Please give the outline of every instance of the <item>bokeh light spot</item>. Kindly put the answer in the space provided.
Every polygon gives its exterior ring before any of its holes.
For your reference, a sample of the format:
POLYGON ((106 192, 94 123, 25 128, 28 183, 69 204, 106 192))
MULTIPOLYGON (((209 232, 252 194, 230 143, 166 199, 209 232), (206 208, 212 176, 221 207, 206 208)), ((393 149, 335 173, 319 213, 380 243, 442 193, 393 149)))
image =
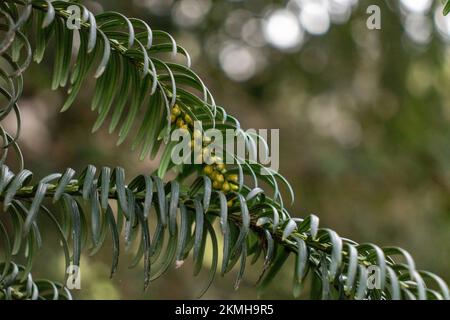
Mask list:
POLYGON ((255 58, 252 53, 250 49, 245 46, 235 43, 229 43, 224 46, 220 53, 219 57, 220 65, 227 75, 227 76, 236 81, 245 81, 253 77, 256 71, 256 63, 255 58))
POLYGON ((282 50, 291 50, 299 47, 304 38, 304 32, 295 14, 286 9, 278 9, 269 14, 264 24, 264 34, 267 41, 272 45, 282 50))
POLYGON ((326 6, 320 2, 307 2, 303 7, 300 16, 300 21, 305 30, 311 34, 316 35, 320 35, 325 34, 328 30, 330 26, 330 17, 326 6))
POLYGON ((400 0, 400 3, 403 8, 410 12, 419 13, 426 13, 430 9, 432 2, 432 0, 400 0))

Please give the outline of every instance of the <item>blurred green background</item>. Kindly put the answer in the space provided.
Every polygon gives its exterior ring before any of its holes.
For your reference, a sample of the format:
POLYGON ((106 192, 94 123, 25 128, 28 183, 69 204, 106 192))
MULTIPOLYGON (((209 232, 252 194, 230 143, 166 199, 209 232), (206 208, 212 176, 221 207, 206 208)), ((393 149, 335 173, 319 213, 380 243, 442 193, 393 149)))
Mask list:
MULTIPOLYGON (((292 183, 297 199, 290 211, 294 217, 314 213, 321 217, 321 225, 335 229, 339 235, 361 242, 401 246, 413 254, 419 268, 433 271, 450 281, 450 92, 450 18, 443 18, 439 0, 401 0, 397 1, 319 0, 266 1, 256 0, 133 0, 83 1, 92 11, 113 10, 144 19, 154 28, 171 32, 177 41, 191 53, 194 69, 209 87, 219 103, 240 120, 244 128, 280 128, 280 170, 292 183), (366 27, 367 7, 374 4, 381 8, 381 30, 370 30, 366 27)), ((116 136, 109 136, 105 128, 91 136, 94 115, 88 106, 93 86, 88 84, 74 107, 64 114, 58 113, 65 93, 49 91, 52 66, 52 53, 48 52, 46 61, 27 70, 25 95, 21 102, 25 127, 21 139, 27 167, 42 176, 70 167, 79 170, 89 164, 125 167, 128 177, 155 170, 158 161, 137 161, 137 154, 130 152, 128 143, 116 148, 116 136)), ((192 263, 187 261, 181 269, 173 269, 143 292, 142 267, 127 269, 133 255, 122 252, 119 271, 110 282, 109 275, 111 253, 109 243, 94 257, 82 256, 82 290, 73 292, 80 299, 169 299, 195 298, 207 277, 207 270, 195 279, 192 275, 192 263)), ((204 298, 217 299, 256 298, 255 284, 261 265, 246 270, 246 276, 238 291, 233 290, 234 273, 218 277, 204 298)), ((36 275, 62 280, 64 268, 62 253, 49 229, 35 269, 36 275)), ((288 264, 263 298, 291 298, 292 264, 288 264)))

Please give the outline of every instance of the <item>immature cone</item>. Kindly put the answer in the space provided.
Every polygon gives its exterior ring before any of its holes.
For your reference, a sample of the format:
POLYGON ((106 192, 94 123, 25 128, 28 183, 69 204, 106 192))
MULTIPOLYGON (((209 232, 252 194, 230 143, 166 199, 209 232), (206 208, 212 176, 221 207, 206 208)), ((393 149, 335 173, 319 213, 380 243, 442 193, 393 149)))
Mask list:
POLYGON ((184 126, 184 121, 180 118, 178 118, 176 122, 177 127, 182 128, 180 127, 184 126))
POLYGON ((236 174, 231 174, 227 176, 227 180, 233 182, 237 183, 239 179, 239 176, 236 174))
POLYGON ((179 109, 178 105, 175 105, 172 110, 171 113, 175 115, 175 116, 179 116, 181 114, 181 110, 179 109))
POLYGON ((218 173, 217 173, 215 177, 215 180, 219 182, 219 183, 223 183, 224 181, 224 176, 222 174, 218 173))
POLYGON ((203 170, 205 174, 209 176, 213 173, 213 169, 211 165, 206 165, 208 166, 205 166, 203 170))
POLYGON ((192 125, 193 123, 192 119, 187 113, 184 117, 184 121, 185 120, 187 124, 192 125))
POLYGON ((222 191, 226 193, 230 191, 231 188, 229 183, 228 182, 224 182, 222 186, 222 191))
POLYGON ((221 172, 225 170, 225 164, 223 163, 218 163, 216 167, 217 169, 217 170, 221 171, 221 172))

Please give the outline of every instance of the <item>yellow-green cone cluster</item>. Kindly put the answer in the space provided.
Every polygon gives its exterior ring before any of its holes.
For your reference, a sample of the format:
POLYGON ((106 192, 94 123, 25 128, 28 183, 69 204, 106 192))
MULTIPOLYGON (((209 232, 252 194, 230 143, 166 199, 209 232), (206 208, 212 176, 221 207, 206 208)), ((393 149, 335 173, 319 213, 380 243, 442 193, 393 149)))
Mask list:
POLYGON ((181 111, 181 110, 178 105, 174 104, 176 105, 172 108, 171 115, 171 120, 172 124, 175 124, 178 128, 182 129, 186 129, 188 130, 193 127, 193 122, 190 116, 181 111))
MULTIPOLYGON (((194 130, 192 118, 180 109, 178 105, 175 105, 172 110, 171 115, 171 121, 177 128, 189 130, 192 135, 190 146, 194 154, 198 154, 199 159, 195 162, 201 162, 203 166, 203 171, 211 180, 213 189, 222 191, 226 194, 232 191, 238 191, 239 188, 238 183, 238 174, 228 174, 226 167, 221 158, 211 154, 210 150, 208 146, 211 142, 210 137, 203 137, 202 132, 198 130, 194 130), (208 159, 210 164, 205 163, 204 159, 208 159), (201 150, 196 149, 201 147, 201 150)), ((228 201, 228 206, 232 206, 234 202, 234 198, 228 201)))
MULTIPOLYGON (((238 175, 234 174, 228 174, 224 164, 222 163, 215 163, 217 164, 207 165, 203 168, 203 172, 209 177, 210 177, 213 183, 213 187, 214 189, 223 191, 226 194, 232 191, 236 191, 239 189, 238 184, 238 175)), ((232 203, 229 202, 229 205, 232 205, 232 203)))

